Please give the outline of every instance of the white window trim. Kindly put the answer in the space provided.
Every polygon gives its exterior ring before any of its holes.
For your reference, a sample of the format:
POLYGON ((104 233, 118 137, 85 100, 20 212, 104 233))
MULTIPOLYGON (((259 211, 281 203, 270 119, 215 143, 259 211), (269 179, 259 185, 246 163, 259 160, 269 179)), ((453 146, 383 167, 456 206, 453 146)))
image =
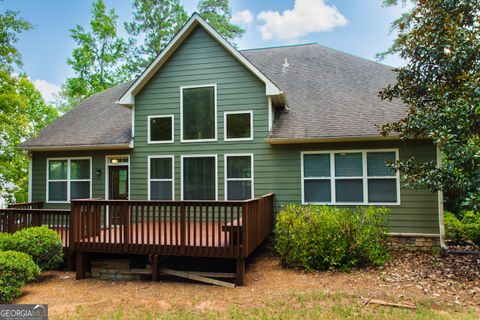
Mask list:
POLYGON ((88 181, 90 186, 89 191, 89 198, 92 198, 92 157, 61 157, 59 158, 47 158, 46 161, 46 203, 50 203, 65 204, 71 202, 71 182, 75 182, 88 181), (90 175, 90 179, 79 179, 71 180, 70 174, 71 168, 71 160, 89 160, 90 164, 90 169, 89 171, 90 175), (49 182, 67 182, 67 201, 49 201, 49 182), (67 161, 67 179, 55 180, 50 180, 49 165, 50 161, 67 161))
POLYGON ((130 183, 131 179, 130 178, 130 155, 126 154, 128 155, 106 155, 105 158, 105 199, 108 200, 109 198, 109 172, 108 168, 111 166, 125 166, 125 164, 128 168, 128 200, 130 200, 130 196, 131 192, 130 183), (116 163, 118 164, 109 163, 109 159, 114 158, 124 158, 124 157, 128 158, 128 163, 116 163))
POLYGON ((217 141, 218 137, 217 116, 217 84, 215 83, 213 84, 194 85, 188 86, 180 86, 180 142, 183 143, 208 142, 217 141), (184 139, 183 136, 183 89, 201 88, 205 87, 213 87, 214 89, 214 138, 210 139, 184 139))
POLYGON ((253 123, 253 110, 247 110, 243 111, 228 111, 224 112, 224 141, 250 141, 254 140, 253 123), (227 116, 234 114, 250 114, 250 137, 244 138, 228 138, 227 135, 227 116))
POLYGON ((228 198, 228 181, 251 181, 251 194, 250 199, 254 199, 254 154, 252 153, 240 153, 238 154, 224 154, 224 198, 227 202, 228 198), (244 157, 246 156, 250 157, 251 169, 251 177, 249 178, 228 178, 227 164, 228 158, 229 157, 244 157))
POLYGON ((400 173, 397 169, 396 176, 367 176, 367 153, 372 152, 394 152, 396 160, 399 161, 399 149, 357 149, 355 150, 336 150, 314 151, 302 151, 300 156, 301 166, 301 196, 302 204, 340 205, 368 205, 391 206, 396 206, 401 204, 400 193, 400 173), (368 179, 396 179, 397 198, 397 202, 368 202, 368 179), (362 168, 363 174, 362 176, 348 177, 335 177, 335 168, 334 155, 337 153, 362 153, 362 168), (363 202, 336 202, 335 181, 342 179, 362 179, 363 185, 363 202), (309 154, 330 154, 330 177, 304 177, 304 156, 309 154), (309 179, 314 180, 330 180, 331 186, 331 202, 305 202, 304 181, 309 179))
MULTIPOLYGON (((150 202, 151 198, 151 182, 160 181, 168 181, 172 183, 172 199, 170 200, 175 200, 175 159, 174 155, 151 155, 147 157, 148 159, 147 168, 148 166, 147 174, 147 178, 148 186, 147 184, 148 195, 148 199, 150 202), (171 159, 172 163, 172 178, 170 179, 152 179, 150 174, 151 172, 151 159, 171 159)), ((153 200, 156 201, 164 201, 162 200, 153 200)))
POLYGON ((174 143, 174 116, 173 114, 169 114, 167 115, 151 115, 147 116, 147 143, 150 144, 159 144, 174 143), (172 128, 171 135, 171 139, 169 140, 151 140, 151 119, 155 119, 158 118, 171 118, 172 128))
MULTIPOLYGON (((183 202, 184 198, 184 192, 183 194, 184 188, 184 158, 214 158, 215 160, 215 199, 213 200, 217 201, 218 199, 218 155, 216 154, 193 154, 191 155, 181 155, 181 165, 180 188, 181 186, 180 194, 181 192, 180 197, 183 202)), ((200 201, 205 201, 203 200, 197 200, 200 201)), ((194 201, 198 201, 196 200, 191 200, 194 201)))

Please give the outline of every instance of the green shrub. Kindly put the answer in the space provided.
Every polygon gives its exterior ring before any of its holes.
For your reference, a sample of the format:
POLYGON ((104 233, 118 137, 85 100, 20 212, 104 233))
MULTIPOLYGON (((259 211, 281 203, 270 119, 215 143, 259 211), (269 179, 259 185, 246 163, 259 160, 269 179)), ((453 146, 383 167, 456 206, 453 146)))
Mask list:
POLYGON ((42 269, 47 268, 54 268, 63 262, 63 248, 61 239, 57 232, 46 227, 42 226, 43 227, 35 227, 23 229, 16 232, 12 237, 13 245, 12 250, 26 253, 31 256, 35 263, 37 263, 42 269))
POLYGON ((323 270, 338 268, 347 269, 355 266, 382 265, 388 258, 388 253, 386 247, 386 236, 387 232, 386 221, 389 210, 384 208, 372 207, 364 207, 353 209, 343 209, 326 206, 304 206, 291 204, 283 208, 277 217, 275 250, 280 256, 282 264, 286 266, 299 267, 308 270, 312 269, 323 270))
POLYGON ((4 251, 11 250, 12 246, 12 235, 7 233, 0 233, 0 251, 4 251))
POLYGON ((23 285, 34 280, 38 277, 40 270, 29 255, 21 252, 11 251, 2 251, 0 254, 0 303, 6 303, 10 302, 15 298, 21 295, 21 291, 20 290, 23 285))
POLYGON ((447 239, 452 240, 456 242, 460 242, 464 240, 465 240, 466 237, 463 223, 459 220, 457 218, 453 213, 446 211, 444 214, 445 235, 447 239))

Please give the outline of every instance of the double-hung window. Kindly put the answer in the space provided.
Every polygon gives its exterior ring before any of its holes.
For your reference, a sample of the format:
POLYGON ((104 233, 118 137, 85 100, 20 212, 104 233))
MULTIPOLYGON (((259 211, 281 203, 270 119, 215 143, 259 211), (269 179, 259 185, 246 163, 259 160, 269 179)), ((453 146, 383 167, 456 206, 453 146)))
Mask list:
POLYGON ((225 155, 225 200, 244 200, 253 198, 253 154, 236 154, 234 155, 225 155))
POLYGON ((359 151, 302 152, 302 203, 345 204, 400 204, 399 193, 399 174, 387 166, 387 162, 398 160, 398 150, 363 150, 359 151))
POLYGON ((157 143, 170 143, 174 142, 174 115, 159 115, 157 116, 148 116, 148 143, 152 144, 157 143))
POLYGON ((149 200, 174 200, 174 156, 150 156, 148 159, 149 162, 148 167, 148 182, 149 200))
POLYGON ((59 202, 67 202, 73 199, 82 199, 91 198, 91 158, 73 158, 69 159, 47 159, 47 201, 52 203, 59 202))
POLYGON ((216 117, 217 113, 217 102, 216 85, 202 85, 204 86, 181 87, 181 142, 191 142, 214 141, 217 139, 217 121, 216 117))

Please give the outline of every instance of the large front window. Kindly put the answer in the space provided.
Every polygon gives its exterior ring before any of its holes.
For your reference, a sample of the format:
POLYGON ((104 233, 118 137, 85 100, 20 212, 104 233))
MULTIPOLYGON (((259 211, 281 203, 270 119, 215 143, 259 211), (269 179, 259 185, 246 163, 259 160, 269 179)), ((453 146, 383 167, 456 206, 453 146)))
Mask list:
POLYGON ((303 187, 302 199, 304 203, 347 204, 399 204, 399 175, 387 166, 387 162, 396 160, 398 156, 398 150, 373 150, 370 151, 306 152, 302 154, 303 169, 302 173, 303 187))
POLYGON ((217 187, 216 183, 217 177, 217 156, 182 156, 182 196, 183 200, 216 200, 217 192, 217 187))
POLYGON ((217 136, 216 131, 216 85, 206 85, 208 86, 192 87, 181 87, 181 118, 182 140, 183 142, 192 141, 215 141, 217 136))
POLYGON ((47 159, 47 202, 67 202, 73 199, 82 199, 91 198, 91 158, 74 158, 70 159, 47 159))

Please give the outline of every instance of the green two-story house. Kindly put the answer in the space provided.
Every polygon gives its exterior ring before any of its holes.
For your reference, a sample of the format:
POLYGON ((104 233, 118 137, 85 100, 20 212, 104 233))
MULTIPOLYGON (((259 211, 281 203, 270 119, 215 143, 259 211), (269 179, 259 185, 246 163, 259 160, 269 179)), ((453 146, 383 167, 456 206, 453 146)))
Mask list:
POLYGON ((238 51, 195 13, 169 44, 138 79, 98 93, 87 99, 20 146, 31 155, 29 193, 31 201, 44 201, 47 209, 69 207, 69 200, 91 198, 145 200, 229 200, 248 199, 271 192, 275 193, 275 209, 287 203, 310 203, 349 206, 378 205, 392 209, 389 221, 392 234, 416 238, 439 237, 442 229, 442 208, 441 195, 424 190, 412 190, 401 187, 400 173, 390 171, 385 161, 414 157, 418 160, 432 160, 437 158, 436 148, 429 140, 406 144, 395 137, 386 138, 379 135, 377 126, 405 117, 407 108, 398 101, 383 101, 377 96, 382 87, 395 81, 395 75, 390 67, 315 44, 238 51))

